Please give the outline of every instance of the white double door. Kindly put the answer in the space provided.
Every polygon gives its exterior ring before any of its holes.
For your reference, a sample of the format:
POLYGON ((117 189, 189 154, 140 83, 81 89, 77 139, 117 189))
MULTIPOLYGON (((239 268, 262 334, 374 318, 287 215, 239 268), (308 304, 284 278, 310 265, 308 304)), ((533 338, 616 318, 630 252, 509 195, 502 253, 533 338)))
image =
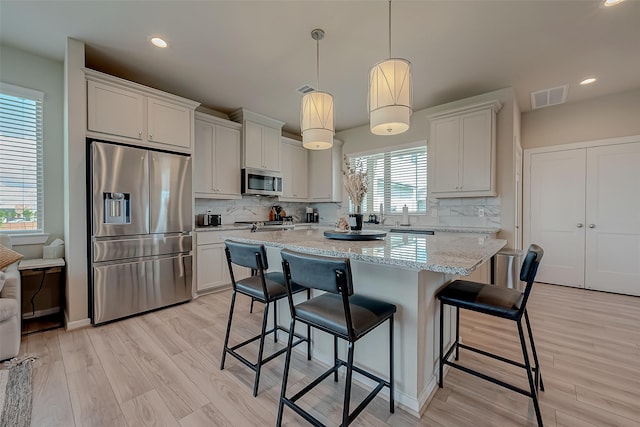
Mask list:
POLYGON ((543 247, 545 253, 538 272, 537 281, 640 296, 640 142, 628 143, 531 154, 528 168, 525 172, 525 184, 529 194, 526 200, 528 205, 525 211, 525 238, 528 243, 536 243, 543 247))

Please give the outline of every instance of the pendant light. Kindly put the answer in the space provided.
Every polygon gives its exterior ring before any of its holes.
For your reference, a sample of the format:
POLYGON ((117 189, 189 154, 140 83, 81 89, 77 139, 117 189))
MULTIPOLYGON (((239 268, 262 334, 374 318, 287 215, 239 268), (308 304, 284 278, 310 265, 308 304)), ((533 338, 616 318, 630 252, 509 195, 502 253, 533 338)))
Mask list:
POLYGON ((391 57, 391 0, 389 0, 389 58, 374 65, 370 71, 369 78, 369 109, 370 129, 373 134, 380 135, 394 135, 402 133, 409 129, 412 106, 412 88, 411 65, 408 60, 391 57))
MULTIPOLYGON (((322 150, 331 148, 333 145, 333 138, 335 133, 334 126, 334 108, 333 97, 331 94, 317 90, 306 94, 302 97, 301 120, 301 130, 303 141, 303 147, 312 150, 322 150)), ((325 32, 321 29, 314 29, 311 33, 312 38, 316 40, 317 48, 317 89, 319 89, 319 41, 323 39, 325 32)))

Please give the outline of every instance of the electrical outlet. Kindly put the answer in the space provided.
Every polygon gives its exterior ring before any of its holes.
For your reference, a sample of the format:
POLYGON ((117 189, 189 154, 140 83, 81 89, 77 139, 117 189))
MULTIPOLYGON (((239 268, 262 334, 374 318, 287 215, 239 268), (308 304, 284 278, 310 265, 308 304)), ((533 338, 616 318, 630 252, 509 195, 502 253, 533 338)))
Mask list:
POLYGON ((480 217, 484 217, 485 213, 484 208, 478 208, 478 216, 480 217))

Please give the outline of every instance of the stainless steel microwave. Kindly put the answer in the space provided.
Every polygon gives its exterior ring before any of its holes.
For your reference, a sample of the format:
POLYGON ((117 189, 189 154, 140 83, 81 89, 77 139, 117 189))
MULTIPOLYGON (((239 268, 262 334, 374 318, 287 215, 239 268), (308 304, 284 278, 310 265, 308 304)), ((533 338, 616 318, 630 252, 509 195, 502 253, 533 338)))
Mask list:
POLYGON ((281 173, 248 168, 242 169, 241 183, 242 195, 280 196, 283 194, 282 185, 282 177, 281 173))

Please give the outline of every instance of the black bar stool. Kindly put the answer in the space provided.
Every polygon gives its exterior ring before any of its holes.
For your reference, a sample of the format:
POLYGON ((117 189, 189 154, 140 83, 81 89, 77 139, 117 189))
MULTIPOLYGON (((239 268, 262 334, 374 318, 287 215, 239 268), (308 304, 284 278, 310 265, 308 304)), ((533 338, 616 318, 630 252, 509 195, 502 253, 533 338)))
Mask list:
POLYGON ((541 373, 526 305, 532 288, 539 264, 544 252, 538 245, 532 244, 529 248, 520 272, 520 281, 526 281, 526 286, 523 292, 511 289, 486 284, 463 280, 455 280, 439 291, 437 297, 440 301, 440 336, 439 387, 443 388, 443 368, 445 364, 532 398, 539 427, 543 425, 538 399, 538 390, 544 391, 541 373), (460 308, 514 321, 517 325, 523 355, 524 363, 517 362, 483 350, 459 343, 459 312, 460 308), (527 374, 530 390, 526 390, 472 369, 448 360, 451 354, 455 349, 455 361, 459 359, 459 348, 472 351, 491 358, 525 369, 527 374), (443 337, 444 305, 454 306, 456 310, 456 332, 455 341, 444 355, 443 337), (533 357, 534 366, 531 365, 523 331, 522 320, 523 315, 525 320, 533 357))
MULTIPOLYGON (((283 331, 298 339, 294 342, 289 339, 289 344, 294 346, 306 341, 308 344, 307 355, 310 360, 309 338, 296 334, 291 334, 289 330, 277 325, 277 301, 286 297, 287 293, 284 276, 282 272, 266 272, 268 266, 265 246, 258 244, 239 243, 227 240, 224 245, 233 289, 220 369, 223 370, 227 353, 233 356, 255 372, 253 396, 257 395, 258 386, 261 368, 263 364, 286 352, 287 348, 283 348, 268 356, 263 358, 264 341, 267 334, 274 333, 274 342, 277 342, 277 330, 283 331), (228 346, 236 296, 237 292, 252 298, 252 302, 257 301, 264 304, 261 333, 231 347, 228 346), (259 339, 260 341, 257 362, 253 364, 236 352, 236 350, 259 339), (252 269, 252 276, 242 280, 236 281, 232 266, 234 264, 252 269), (269 303, 273 303, 274 312, 273 328, 267 331, 268 311, 269 303)), ((293 283, 291 287, 291 293, 298 293, 306 289, 293 283)), ((311 291, 307 289, 307 298, 311 291)), ((309 336, 310 328, 306 328, 309 336)))
POLYGON ((292 352, 293 340, 291 334, 288 343, 284 374, 278 411, 277 426, 281 426, 284 405, 288 406, 310 423, 316 426, 323 426, 321 422, 297 405, 296 401, 333 373, 334 381, 338 382, 338 369, 342 366, 347 367, 342 419, 342 426, 349 425, 384 386, 390 389, 390 412, 394 413, 393 332, 395 305, 353 293, 352 277, 349 259, 328 257, 299 253, 288 250, 281 251, 291 313, 291 322, 290 329, 294 330, 296 320, 333 335, 334 339, 334 366, 321 375, 293 396, 286 398, 286 390, 292 352), (389 320, 389 333, 390 369, 389 382, 357 367, 353 363, 355 342, 386 321, 389 320), (349 405, 353 370, 378 383, 377 385, 352 413, 349 413, 349 405), (292 297, 295 284, 310 289, 318 289, 326 293, 295 305, 292 297), (347 362, 338 358, 337 349, 338 338, 348 341, 348 351, 347 362))

